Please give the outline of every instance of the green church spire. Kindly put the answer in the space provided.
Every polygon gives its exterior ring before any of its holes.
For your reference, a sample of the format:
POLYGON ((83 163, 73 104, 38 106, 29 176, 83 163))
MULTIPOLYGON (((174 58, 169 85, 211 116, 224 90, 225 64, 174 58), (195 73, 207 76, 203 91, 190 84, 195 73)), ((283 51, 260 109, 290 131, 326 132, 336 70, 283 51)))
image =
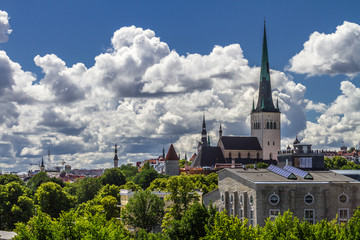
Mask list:
POLYGON ((270 73, 267 44, 266 31, 265 21, 264 23, 264 27, 263 44, 262 49, 261 70, 260 74, 259 95, 257 105, 253 112, 278 112, 279 110, 275 108, 272 97, 271 84, 270 77, 270 73))

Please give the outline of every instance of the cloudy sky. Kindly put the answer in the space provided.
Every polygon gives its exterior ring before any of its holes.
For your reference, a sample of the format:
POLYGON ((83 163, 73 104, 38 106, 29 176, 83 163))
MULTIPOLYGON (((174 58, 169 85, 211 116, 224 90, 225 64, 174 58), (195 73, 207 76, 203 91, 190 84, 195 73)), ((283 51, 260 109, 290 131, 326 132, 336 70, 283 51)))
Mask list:
POLYGON ((278 98, 282 116, 282 146, 292 142, 296 133, 303 142, 313 144, 316 149, 338 149, 341 145, 358 146, 360 139, 360 18, 358 1, 275 1, 177 1, 105 1, 32 1, 2 0, 0 8, 0 169, 7 171, 28 169, 50 150, 54 162, 63 161, 75 168, 111 168, 115 142, 119 145, 119 156, 121 163, 132 162, 160 155, 164 144, 166 150, 173 142, 178 153, 192 155, 200 138, 202 111, 206 113, 207 125, 212 144, 216 146, 218 129, 221 121, 225 135, 239 135, 246 136, 250 135, 249 118, 253 99, 257 99, 263 28, 263 19, 267 19, 267 31, 273 94, 274 99, 278 98))

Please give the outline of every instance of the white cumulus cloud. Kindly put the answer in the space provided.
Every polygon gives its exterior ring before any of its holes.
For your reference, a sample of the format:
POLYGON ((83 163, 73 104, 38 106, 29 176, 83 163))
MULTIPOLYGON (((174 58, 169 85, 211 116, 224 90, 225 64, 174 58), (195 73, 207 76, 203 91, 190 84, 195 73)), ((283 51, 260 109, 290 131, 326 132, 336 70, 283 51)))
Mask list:
POLYGON ((8 35, 11 34, 12 31, 10 27, 9 21, 9 17, 7 12, 5 11, 0 10, 0 43, 3 43, 8 41, 8 35))
POLYGON ((315 32, 311 34, 308 41, 304 43, 304 48, 296 55, 291 58, 289 63, 288 70, 296 73, 305 74, 309 76, 329 74, 330 75, 345 74, 351 77, 357 75, 360 71, 360 27, 358 24, 344 21, 344 23, 336 28, 336 32, 329 34, 315 32))

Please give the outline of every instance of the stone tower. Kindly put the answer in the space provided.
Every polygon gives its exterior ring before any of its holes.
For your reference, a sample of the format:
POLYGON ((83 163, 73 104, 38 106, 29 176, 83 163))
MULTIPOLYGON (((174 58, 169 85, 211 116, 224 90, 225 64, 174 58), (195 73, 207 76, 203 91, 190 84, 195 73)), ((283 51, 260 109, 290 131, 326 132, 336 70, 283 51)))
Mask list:
POLYGON ((273 102, 270 77, 270 72, 268 56, 266 33, 266 28, 264 22, 264 30, 262 52, 261 67, 258 102, 255 108, 254 101, 251 114, 251 137, 257 137, 263 151, 263 156, 261 157, 265 160, 277 160, 278 151, 280 150, 280 134, 281 136, 280 127, 281 127, 280 120, 280 113, 277 102, 276 107, 275 107, 273 102))
POLYGON ((173 144, 171 144, 167 154, 165 158, 165 175, 169 175, 171 176, 178 175, 180 174, 179 163, 179 158, 174 148, 173 144))
POLYGON ((115 153, 113 161, 114 161, 114 168, 117 168, 118 166, 118 159, 119 161, 117 154, 117 144, 115 144, 115 153))

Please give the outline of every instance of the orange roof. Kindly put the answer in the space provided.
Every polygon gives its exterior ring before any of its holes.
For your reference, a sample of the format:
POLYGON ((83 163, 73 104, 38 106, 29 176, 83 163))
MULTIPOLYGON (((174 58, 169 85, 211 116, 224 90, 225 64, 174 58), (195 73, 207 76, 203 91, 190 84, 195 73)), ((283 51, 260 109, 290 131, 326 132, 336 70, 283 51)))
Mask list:
POLYGON ((167 154, 165 158, 165 160, 179 160, 178 156, 174 148, 173 144, 171 144, 167 154))

